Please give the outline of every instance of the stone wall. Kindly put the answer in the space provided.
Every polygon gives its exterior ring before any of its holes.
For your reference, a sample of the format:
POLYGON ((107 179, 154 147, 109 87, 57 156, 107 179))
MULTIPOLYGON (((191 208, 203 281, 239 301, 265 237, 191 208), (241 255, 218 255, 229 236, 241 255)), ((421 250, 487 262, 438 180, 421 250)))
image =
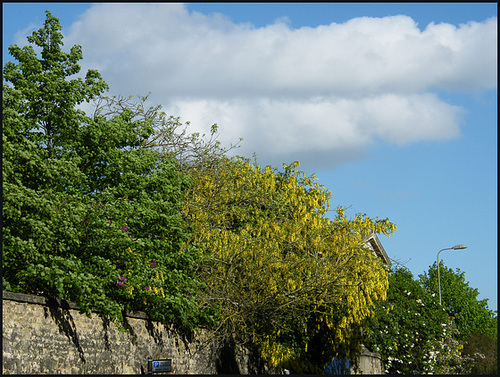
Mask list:
MULTIPOLYGON (((3 330, 3 374, 143 374, 147 372, 147 359, 172 359, 172 374, 258 374, 273 373, 253 352, 240 346, 226 347, 216 352, 203 331, 191 336, 180 334, 158 322, 152 321, 143 313, 128 313, 123 323, 128 332, 119 332, 114 324, 102 319, 94 312, 91 319, 80 312, 75 304, 64 301, 52 300, 38 296, 8 292, 3 291, 3 330)), ((350 372, 360 374, 379 374, 383 372, 379 354, 371 353, 365 347, 359 360, 358 370, 350 372)))
POLYGON ((141 374, 147 372, 147 357, 155 359, 167 358, 172 360, 172 374, 213 374, 221 372, 232 373, 257 373, 249 350, 239 349, 231 355, 220 358, 215 355, 203 332, 190 337, 183 336, 159 323, 149 320, 144 313, 128 313, 123 324, 129 332, 119 332, 115 326, 93 313, 91 319, 80 313, 76 305, 63 301, 50 300, 42 297, 3 291, 3 374, 141 374))

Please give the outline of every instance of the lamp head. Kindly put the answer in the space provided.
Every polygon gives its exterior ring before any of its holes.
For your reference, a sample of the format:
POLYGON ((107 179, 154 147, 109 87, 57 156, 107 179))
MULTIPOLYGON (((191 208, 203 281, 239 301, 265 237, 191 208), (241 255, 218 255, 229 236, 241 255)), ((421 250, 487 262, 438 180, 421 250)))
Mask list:
POLYGON ((466 249, 467 247, 468 246, 461 244, 459 244, 453 247, 452 248, 452 249, 457 250, 462 249, 466 249))

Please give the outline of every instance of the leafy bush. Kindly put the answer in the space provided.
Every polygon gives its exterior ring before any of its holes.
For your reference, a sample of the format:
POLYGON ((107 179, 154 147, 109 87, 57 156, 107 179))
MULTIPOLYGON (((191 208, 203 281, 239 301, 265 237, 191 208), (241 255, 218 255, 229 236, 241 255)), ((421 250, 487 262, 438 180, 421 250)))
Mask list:
POLYGON ((82 103, 98 99, 108 87, 96 71, 89 70, 84 78, 71 78, 81 70, 77 63, 82 57, 80 46, 73 46, 69 53, 62 52, 61 26, 56 18, 48 11, 44 27, 32 34, 27 40, 41 49, 40 60, 32 46, 19 47, 12 45, 8 50, 19 63, 7 62, 3 70, 3 288, 19 292, 48 295, 77 302, 82 310, 90 315, 92 307, 119 323, 124 309, 143 310, 154 319, 189 329, 201 323, 213 320, 212 314, 200 308, 196 296, 201 283, 195 279, 194 268, 200 257, 199 250, 187 242, 191 234, 182 217, 184 193, 189 186, 189 178, 179 173, 177 161, 159 150, 143 148, 154 131, 151 121, 136 118, 129 109, 122 108, 111 114, 95 114, 92 119, 76 107, 82 103))
POLYGON ((396 268, 391 271, 389 278, 389 287, 387 300, 379 303, 374 316, 367 322, 365 330, 366 336, 364 344, 372 350, 381 354, 386 370, 391 374, 416 374, 439 373, 445 374, 464 373, 465 361, 460 356, 461 345, 456 339, 458 333, 453 322, 444 309, 439 304, 437 297, 424 289, 409 270, 402 268, 396 268))

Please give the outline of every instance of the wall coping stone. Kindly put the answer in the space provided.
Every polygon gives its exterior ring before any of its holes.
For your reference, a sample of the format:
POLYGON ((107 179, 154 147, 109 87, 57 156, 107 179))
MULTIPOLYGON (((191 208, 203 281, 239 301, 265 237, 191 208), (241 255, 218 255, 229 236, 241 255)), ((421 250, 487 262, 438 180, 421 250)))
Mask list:
MULTIPOLYGON (((19 293, 15 292, 6 291, 2 291, 2 299, 7 300, 27 303, 43 305, 49 305, 50 301, 47 297, 30 294, 19 293)), ((80 310, 79 306, 76 303, 62 299, 55 299, 60 307, 67 309, 80 310)), ((126 311, 125 315, 130 318, 149 319, 149 317, 146 313, 142 312, 126 311)), ((99 311, 92 307, 92 313, 99 313, 99 311)))

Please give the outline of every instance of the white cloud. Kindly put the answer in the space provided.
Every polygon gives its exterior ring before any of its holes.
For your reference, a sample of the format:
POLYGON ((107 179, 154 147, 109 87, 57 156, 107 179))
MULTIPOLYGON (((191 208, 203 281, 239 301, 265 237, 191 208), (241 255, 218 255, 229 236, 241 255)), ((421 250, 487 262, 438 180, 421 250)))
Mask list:
POLYGON ((99 69, 115 94, 145 94, 149 92, 154 103, 161 103, 167 111, 192 123, 192 129, 207 132, 212 122, 220 125, 222 142, 237 141, 239 137, 245 138, 240 152, 249 155, 256 151, 261 160, 275 164, 297 160, 321 161, 333 165, 357 158, 377 139, 388 143, 405 144, 420 141, 449 139, 459 135, 460 108, 446 103, 430 91, 455 90, 466 91, 496 88, 497 76, 497 18, 461 25, 431 24, 422 30, 407 16, 376 18, 355 18, 345 23, 291 29, 287 20, 277 19, 273 24, 259 28, 246 24, 235 24, 220 14, 207 16, 195 12, 189 13, 182 4, 136 4, 100 4, 92 6, 70 30, 65 41, 67 45, 81 44, 84 52, 83 67, 99 69))
POLYGON ((430 93, 420 95, 383 95, 359 99, 350 99, 334 97, 305 99, 273 99, 267 98, 232 100, 199 100, 177 101, 171 107, 173 114, 191 114, 191 119, 195 131, 203 132, 203 129, 196 129, 196 125, 209 125, 216 123, 224 126, 222 141, 228 144, 243 136, 244 142, 238 154, 250 155, 258 149, 259 155, 275 165, 296 160, 308 160, 308 166, 315 162, 310 160, 318 157, 317 165, 329 165, 347 161, 340 155, 345 154, 350 159, 377 140, 401 145, 413 142, 448 139, 460 135, 458 120, 460 108, 446 104, 430 93))
POLYGON ((29 25, 22 29, 16 32, 14 36, 14 40, 13 44, 15 44, 19 47, 25 46, 26 42, 26 36, 31 35, 33 31, 37 30, 41 27, 35 23, 30 23, 29 25))

